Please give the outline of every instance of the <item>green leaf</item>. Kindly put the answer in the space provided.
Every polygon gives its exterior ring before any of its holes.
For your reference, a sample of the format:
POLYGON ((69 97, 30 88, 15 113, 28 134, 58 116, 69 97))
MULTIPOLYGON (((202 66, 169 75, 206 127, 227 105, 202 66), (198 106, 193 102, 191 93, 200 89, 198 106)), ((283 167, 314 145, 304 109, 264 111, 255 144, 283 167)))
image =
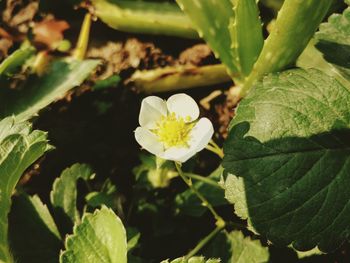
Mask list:
POLYGON ((245 96, 255 82, 260 80, 265 75, 274 72, 278 72, 295 63, 297 59, 307 45, 317 29, 319 25, 327 13, 332 2, 329 0, 305 0, 301 1, 289 0, 285 0, 281 10, 280 10, 272 31, 266 40, 263 48, 257 60, 251 73, 246 80, 243 88, 241 92, 241 96, 245 96))
POLYGON ((308 251, 296 251, 298 259, 301 259, 315 256, 319 256, 324 255, 323 251, 322 253, 317 247, 313 249, 308 251))
POLYGON ((121 77, 118 75, 113 75, 105 79, 97 81, 93 87, 92 86, 92 90, 102 90, 108 88, 117 86, 120 82, 121 81, 121 77))
POLYGON ((239 72, 235 62, 234 55, 231 48, 231 36, 228 28, 230 21, 234 19, 233 7, 230 0, 195 1, 191 0, 177 0, 177 2, 181 8, 191 19, 200 36, 204 38, 211 48, 216 56, 224 63, 231 75, 235 75, 239 72))
POLYGON ((167 2, 145 1, 106 0, 91 0, 94 7, 95 15, 108 25, 113 28, 121 31, 137 33, 158 34, 190 38, 198 38, 197 32, 193 29, 192 24, 186 15, 183 14, 176 4, 167 2))
POLYGON ((97 210, 92 214, 87 213, 83 216, 82 223, 74 227, 74 233, 66 238, 66 250, 60 255, 60 263, 83 263, 90 262, 127 263, 127 248, 126 233, 123 225, 120 219, 116 216, 112 210, 102 206, 101 210, 97 210))
POLYGON ((46 205, 43 204, 38 196, 31 197, 24 194, 14 198, 9 217, 9 234, 11 247, 17 262, 56 263, 58 258, 60 250, 63 244, 56 225, 46 205), (32 240, 35 242, 28 242, 28 240, 32 240))
POLYGON ((236 66, 239 68, 242 75, 247 76, 251 72, 252 68, 258 57, 264 44, 264 40, 262 30, 262 23, 259 17, 259 10, 257 5, 256 0, 231 0, 235 16, 231 22, 229 28, 231 36, 232 46, 234 54, 235 52, 236 66))
POLYGON ((268 248, 262 246, 259 240, 252 240, 248 237, 244 237, 243 233, 239 231, 232 231, 228 236, 229 239, 232 246, 233 255, 231 259, 231 263, 243 263, 247 262, 256 263, 260 263, 267 262, 269 258, 268 248))
POLYGON ((19 122, 12 117, 8 117, 0 121, 0 212, 0 261, 9 262, 13 262, 9 251, 8 238, 8 217, 7 219, 11 204, 11 197, 16 185, 24 171, 35 161, 51 148, 48 144, 46 133, 38 130, 31 131, 31 125, 27 122, 19 122))
POLYGON ((35 79, 28 81, 23 89, 0 89, 0 118, 13 115, 16 115, 17 119, 22 120, 28 119, 34 115, 54 101, 64 96, 67 91, 81 84, 90 73, 97 65, 99 61, 93 60, 88 60, 84 61, 70 61, 72 62, 57 61, 53 62, 48 72, 42 77, 32 77, 35 79))
POLYGON ((219 263, 222 261, 218 259, 209 259, 207 260, 203 257, 199 256, 197 257, 192 257, 188 259, 187 259, 184 257, 179 258, 169 261, 170 260, 165 260, 160 263, 219 263))
POLYGON ((350 194, 348 190, 350 165, 350 91, 334 79, 317 70, 303 70, 297 69, 265 77, 238 107, 236 116, 231 124, 230 134, 224 146, 225 157, 222 164, 228 172, 243 178, 248 214, 253 227, 262 235, 278 245, 285 246, 292 244, 296 250, 309 250, 317 245, 321 251, 331 251, 340 245, 349 235, 350 206, 349 202, 350 194))
POLYGON ((350 57, 350 8, 347 8, 343 14, 334 14, 329 18, 327 23, 321 24, 319 32, 317 32, 316 37, 318 41, 316 47, 324 54, 324 58, 329 62, 333 64, 344 77, 350 80, 350 65, 349 61, 350 57))
MULTIPOLYGON (((220 166, 207 177, 202 177, 209 182, 204 182, 199 180, 193 179, 193 185, 198 191, 204 195, 212 206, 219 206, 227 204, 227 202, 224 197, 224 191, 218 183, 221 177, 223 170, 224 169, 220 166)), ((203 215, 207 210, 207 208, 203 206, 201 200, 197 196, 191 189, 189 189, 177 195, 175 200, 176 202, 176 207, 183 213, 187 215, 198 217, 203 215)), ((186 175, 192 176, 191 175, 186 173, 186 175)), ((196 175, 200 177, 200 175, 196 175)))
POLYGON ((76 222, 80 221, 80 216, 76 206, 77 194, 77 189, 76 184, 78 179, 82 179, 86 181, 91 179, 95 176, 92 170, 89 165, 83 164, 74 164, 69 168, 65 169, 62 173, 59 178, 56 178, 53 184, 52 190, 50 194, 50 199, 55 212, 55 215, 62 224, 68 229, 76 222))
POLYGON ((244 220, 249 218, 248 217, 247 201, 246 199, 244 186, 244 182, 242 177, 239 177, 229 173, 226 178, 224 185, 225 191, 225 197, 230 203, 234 204, 234 211, 237 216, 244 220))
POLYGON ((127 235, 127 250, 130 251, 134 249, 138 244, 141 234, 136 228, 129 227, 126 229, 127 235))
POLYGON ((4 77, 8 76, 12 74, 30 58, 34 53, 35 49, 32 47, 24 47, 26 48, 21 48, 15 51, 0 64, 0 77, 4 77))
POLYGON ((253 240, 249 237, 245 237, 241 231, 233 231, 229 233, 225 231, 223 231, 215 237, 215 238, 205 250, 204 254, 213 257, 221 257, 222 262, 229 263, 261 263, 268 262, 269 256, 269 252, 267 247, 262 246, 260 240, 253 240))

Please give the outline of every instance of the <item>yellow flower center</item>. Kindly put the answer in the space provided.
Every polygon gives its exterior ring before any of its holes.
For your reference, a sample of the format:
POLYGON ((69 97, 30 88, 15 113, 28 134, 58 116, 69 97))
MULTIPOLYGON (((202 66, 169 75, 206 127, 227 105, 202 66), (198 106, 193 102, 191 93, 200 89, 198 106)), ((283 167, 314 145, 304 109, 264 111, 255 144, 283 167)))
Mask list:
MULTIPOLYGON (((157 124, 157 128, 153 131, 158 137, 159 141, 164 144, 165 148, 176 147, 189 147, 190 132, 195 124, 193 123, 186 123, 184 118, 180 117, 176 117, 175 112, 170 114, 162 117, 160 121, 157 124)), ((190 119, 190 117, 186 117, 188 118, 190 119)))

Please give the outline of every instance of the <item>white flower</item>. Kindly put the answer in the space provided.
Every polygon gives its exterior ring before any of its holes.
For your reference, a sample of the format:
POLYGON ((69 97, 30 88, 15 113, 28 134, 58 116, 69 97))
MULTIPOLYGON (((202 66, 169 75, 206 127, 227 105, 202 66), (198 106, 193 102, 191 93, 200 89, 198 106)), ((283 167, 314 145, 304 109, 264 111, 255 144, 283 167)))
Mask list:
POLYGON ((163 159, 181 162, 185 162, 194 155, 206 147, 213 135, 214 131, 212 124, 208 118, 201 118, 197 120, 199 116, 199 109, 197 103, 188 95, 182 93, 171 96, 167 101, 155 96, 146 97, 142 102, 139 117, 139 122, 140 126, 135 131, 135 137, 137 142, 145 149, 151 153, 163 159))

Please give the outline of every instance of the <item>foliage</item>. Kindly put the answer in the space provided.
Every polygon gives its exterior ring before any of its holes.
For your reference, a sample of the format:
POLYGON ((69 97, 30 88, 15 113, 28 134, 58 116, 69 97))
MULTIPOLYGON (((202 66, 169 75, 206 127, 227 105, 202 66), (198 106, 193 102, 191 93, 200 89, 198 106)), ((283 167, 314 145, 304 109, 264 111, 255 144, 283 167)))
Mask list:
POLYGON ((245 237, 241 231, 234 231, 230 232, 224 231, 215 237, 212 243, 205 249, 204 254, 210 255, 213 257, 220 257, 222 262, 233 263, 246 263, 244 262, 261 263, 268 262, 269 256, 269 252, 267 247, 262 246, 260 240, 254 240, 249 237, 245 237))
POLYGON ((223 164, 226 170, 243 178, 249 217, 255 229, 274 243, 285 246, 292 243, 296 249, 306 250, 318 245, 321 250, 330 251, 340 245, 346 237, 346 223, 342 224, 350 216, 347 212, 347 191, 340 185, 346 186, 349 167, 349 138, 350 117, 347 103, 350 99, 350 92, 336 80, 316 70, 291 70, 283 73, 266 77, 239 106, 236 117, 231 124, 230 136, 225 145, 225 158, 223 164))
MULTIPOLYGON (((348 188, 350 177, 350 14, 349 1, 309 0, 213 0, 209 1, 191 0, 95 0, 89 1, 65 0, 61 8, 72 8, 60 14, 58 4, 41 1, 1 2, 0 55, 7 57, 0 65, 0 262, 101 262, 162 263, 275 262, 275 254, 289 250, 297 259, 318 255, 315 260, 348 261, 346 246, 331 256, 323 255, 335 250, 349 239, 350 199, 348 188), (65 27, 72 26, 65 36, 60 30, 60 38, 65 44, 75 38, 76 24, 81 24, 80 13, 85 13, 76 49, 50 49, 36 43, 37 25, 55 17, 63 17, 65 27), (145 130, 135 132, 136 139, 145 148, 158 156, 139 154, 135 144, 125 139, 133 136, 133 126, 137 125, 136 111, 142 98, 134 93, 135 88, 142 93, 169 92, 174 101, 150 96, 142 101, 139 123, 145 130), (113 29, 134 34, 152 34, 141 38, 152 43, 127 45, 123 43, 129 34, 112 35, 113 29), (97 48, 94 53, 106 59, 102 65, 99 60, 83 59, 89 56, 88 47, 117 39, 112 48, 97 48), (195 100, 184 94, 173 95, 175 91, 205 86, 218 89, 209 95, 209 88, 190 93, 206 107, 199 109, 195 100), (209 45, 216 58, 195 48, 179 54, 185 48, 201 42, 201 38, 209 45), (39 129, 49 129, 52 142, 57 145, 57 151, 37 160, 53 147, 48 144, 47 134, 39 129), (43 116, 32 118, 55 101, 63 97, 67 98, 43 116), (67 143, 71 147, 81 147, 74 156, 65 157, 67 143), (223 92, 218 84, 232 80, 235 87, 223 92), (208 116, 205 127, 195 120, 200 113, 208 116), (222 128, 232 115, 227 137, 222 128), (89 133, 84 145, 74 139, 89 133), (57 118, 59 131, 52 130, 50 126, 57 118), (58 175, 62 168, 78 161, 89 162, 73 164, 58 175), (108 25, 91 23, 95 17, 108 25), (186 61, 184 54, 193 58, 201 62, 186 61), (216 142, 224 143, 224 154, 216 142), (194 144, 196 151, 185 154, 194 144), (195 154, 205 148, 212 152, 195 154), (73 95, 67 92, 80 85, 73 95), (84 149, 92 149, 93 154, 85 154, 84 149), (34 131, 27 120, 34 121, 34 131), (8 50, 15 50, 10 56, 6 55, 8 50), (220 128, 213 136, 213 127, 220 128), (69 132, 62 136, 61 129, 69 132), (92 167, 99 173, 96 177, 92 167), (90 34, 91 25, 95 30, 90 34)), ((44 38, 49 40, 55 29, 50 27, 44 38)), ((283 253, 283 260, 288 261, 289 257, 283 253)))
MULTIPOLYGON (((221 177, 223 170, 221 166, 215 170, 208 176, 203 179, 199 180, 194 178, 194 187, 205 196, 210 203, 215 207, 220 206, 227 204, 224 198, 223 191, 221 187, 218 183, 221 177)), ((197 217, 202 216, 205 211, 206 211, 206 207, 202 206, 201 202, 195 194, 189 189, 177 195, 175 200, 176 202, 176 206, 180 213, 183 213, 188 215, 197 217)), ((193 175, 188 174, 189 178, 193 178, 193 175)), ((200 177, 200 175, 196 175, 200 177)))
POLYGON ((66 169, 62 172, 61 176, 54 181, 51 193, 50 194, 50 199, 54 209, 57 219, 62 222, 66 224, 68 229, 76 222, 80 222, 80 216, 76 206, 77 198, 77 188, 76 184, 78 179, 82 179, 86 181, 92 179, 94 176, 94 174, 89 166, 85 164, 75 164, 66 169))
POLYGON ((9 233, 11 248, 16 262, 56 262, 63 244, 62 240, 57 227, 46 205, 45 206, 37 195, 31 197, 25 194, 19 196, 14 198, 9 218, 9 233), (35 240, 35 242, 28 242, 28 240, 35 240))
POLYGON ((166 2, 129 1, 122 0, 92 0, 92 3, 95 9, 94 12, 101 20, 111 27, 122 31, 131 32, 153 34, 158 34, 171 35, 189 38, 195 38, 198 36, 195 30, 193 30, 192 25, 188 18, 183 14, 175 4, 166 2))
POLYGON ((51 65, 46 74, 42 77, 33 76, 33 78, 28 80, 23 89, 18 90, 2 88, 0 91, 0 117, 16 115, 18 119, 23 120, 28 119, 34 115, 54 101, 64 96, 66 92, 82 83, 83 81, 97 65, 99 61, 93 60, 88 60, 86 61, 73 61, 69 62, 65 61, 56 61, 51 65))
POLYGON ((260 19, 259 18, 259 10, 255 0, 241 1, 243 0, 231 0, 233 5, 233 9, 235 16, 231 21, 229 28, 231 36, 232 46, 233 52, 235 53, 236 65, 239 69, 239 71, 243 76, 247 76, 251 71, 254 64, 260 53, 264 43, 262 28, 260 19))
POLYGON ((8 221, 7 217, 11 206, 11 196, 13 191, 23 172, 35 161, 51 148, 48 144, 46 137, 46 133, 38 130, 32 131, 31 126, 28 122, 21 122, 12 117, 8 117, 0 121, 0 157, 1 161, 0 166, 0 176, 1 180, 0 189, 0 242, 0 261, 13 262, 9 251, 8 236, 8 221))
POLYGON ((113 211, 103 206, 100 210, 96 210, 93 214, 86 213, 83 217, 81 224, 75 225, 73 234, 66 239, 66 249, 60 256, 60 262, 64 263, 95 262, 100 262, 123 263, 127 263, 127 250, 126 233, 123 225, 119 218, 115 215, 113 211))
POLYGON ((232 11, 233 6, 229 0, 201 1, 181 0, 177 1, 183 11, 188 15, 195 26, 200 36, 205 39, 212 49, 217 57, 219 57, 226 66, 230 73, 234 75, 238 73, 237 65, 233 62, 235 61, 233 53, 231 49, 231 39, 228 27, 231 20, 234 19, 234 14, 232 11), (220 16, 215 16, 216 12, 220 14, 220 16), (214 14, 213 10, 216 10, 214 14))

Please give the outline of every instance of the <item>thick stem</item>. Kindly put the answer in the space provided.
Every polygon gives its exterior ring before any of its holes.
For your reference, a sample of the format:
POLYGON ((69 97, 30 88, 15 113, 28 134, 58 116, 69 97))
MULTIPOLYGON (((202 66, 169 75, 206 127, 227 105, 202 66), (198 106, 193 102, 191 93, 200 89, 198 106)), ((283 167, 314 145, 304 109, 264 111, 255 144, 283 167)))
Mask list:
POLYGON ((89 13, 87 13, 84 18, 84 19, 79 36, 78 40, 77 45, 73 53, 72 57, 78 60, 83 60, 85 56, 87 50, 89 39, 91 24, 91 14, 89 13))
POLYGON ((137 71, 132 75, 130 79, 141 92, 150 93, 154 93, 174 91, 191 88, 207 86, 223 83, 231 81, 231 77, 228 74, 225 66, 221 64, 211 65, 199 67, 191 66, 182 66, 168 67, 145 71, 137 71))
POLYGON ((328 10, 332 2, 329 0, 285 0, 285 1, 279 13, 273 29, 271 33, 265 42, 263 49, 251 73, 247 78, 241 91, 241 97, 245 96, 251 88, 255 82, 262 78, 266 74, 279 71, 294 63, 298 57, 302 52, 315 32, 328 10))
POLYGON ((95 11, 95 15, 112 28, 122 31, 137 33, 166 35, 190 38, 198 38, 197 32, 193 29, 192 24, 188 17, 180 10, 176 4, 163 2, 131 1, 113 0, 115 1, 99 0, 91 0, 95 11))
POLYGON ((217 226, 211 233, 199 242, 195 248, 194 248, 186 255, 185 260, 187 260, 193 256, 194 256, 210 241, 225 227, 223 226, 217 226))

